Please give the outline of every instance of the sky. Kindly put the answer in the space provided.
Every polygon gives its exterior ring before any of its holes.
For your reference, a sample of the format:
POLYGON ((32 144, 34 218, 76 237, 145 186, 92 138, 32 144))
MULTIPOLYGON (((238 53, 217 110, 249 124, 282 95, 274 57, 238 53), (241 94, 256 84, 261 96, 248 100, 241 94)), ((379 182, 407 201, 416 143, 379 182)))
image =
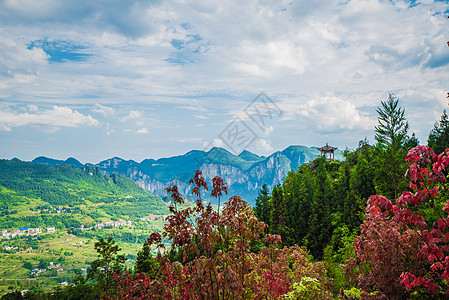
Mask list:
POLYGON ((113 0, 1 0, 0 5, 0 158, 29 160, 42 155, 58 159, 74 157, 84 163, 96 163, 115 156, 138 161, 184 154, 192 149, 207 150, 213 146, 222 146, 237 155, 244 149, 264 156, 292 145, 323 146, 326 142, 341 149, 354 149, 364 137, 374 144, 374 127, 377 121, 376 108, 392 94, 398 98, 410 125, 409 133, 414 132, 422 144, 426 144, 428 134, 448 106, 449 78, 449 1, 311 0, 258 0, 232 1, 210 0, 157 1, 113 0))

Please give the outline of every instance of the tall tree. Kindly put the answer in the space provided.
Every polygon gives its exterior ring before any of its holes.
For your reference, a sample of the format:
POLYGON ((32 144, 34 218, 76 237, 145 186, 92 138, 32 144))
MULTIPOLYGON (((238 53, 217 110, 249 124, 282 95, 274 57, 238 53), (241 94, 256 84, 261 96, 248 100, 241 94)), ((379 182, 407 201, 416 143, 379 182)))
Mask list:
POLYGON ((271 196, 272 209, 271 212, 271 221, 270 232, 273 234, 280 234, 283 241, 285 243, 288 236, 288 230, 286 226, 286 221, 287 215, 286 206, 283 197, 283 191, 282 186, 278 185, 273 188, 271 196))
POLYGON ((361 223, 363 222, 365 209, 368 198, 376 193, 373 181, 372 170, 370 164, 370 156, 365 154, 364 152, 361 152, 358 157, 356 166, 351 171, 349 199, 346 199, 350 201, 345 202, 343 214, 343 218, 351 230, 359 228, 361 223))
POLYGON ((404 164, 405 154, 404 144, 408 138, 407 133, 409 126, 404 115, 405 110, 399 106, 399 99, 395 97, 390 93, 388 97, 387 101, 381 101, 381 106, 377 108, 378 118, 378 123, 375 127, 375 131, 376 147, 378 151, 378 162, 376 178, 377 183, 376 187, 380 193, 395 199, 397 199, 399 190, 405 185, 405 181, 403 177, 407 166, 404 164))
POLYGON ((404 147, 408 150, 409 150, 419 145, 419 141, 417 137, 416 138, 414 131, 411 136, 407 138, 404 144, 404 147))
POLYGON ((309 220, 311 203, 312 203, 315 186, 315 179, 310 168, 310 164, 304 164, 294 171, 289 172, 282 185, 284 192, 283 194, 287 212, 286 225, 290 231, 289 239, 290 238, 291 245, 295 244, 304 246, 309 228, 308 225, 309 220))
POLYGON ((254 208, 254 212, 259 221, 261 221, 269 225, 271 224, 270 220, 271 208, 271 203, 270 198, 269 191, 266 184, 264 182, 262 186, 262 187, 256 199, 255 207, 254 208))
POLYGON ((96 283, 100 290, 106 294, 113 287, 114 283, 112 279, 113 273, 117 273, 123 270, 126 259, 124 255, 116 255, 121 250, 114 240, 109 236, 105 241, 102 237, 99 241, 95 242, 94 247, 98 254, 98 258, 92 262, 87 275, 87 279, 92 280, 96 283))
POLYGON ((445 109, 439 122, 440 123, 435 123, 434 127, 429 134, 427 142, 429 147, 433 148, 434 152, 438 154, 442 153, 446 148, 449 148, 449 121, 448 116, 445 109))
POLYGON ((333 189, 329 174, 327 172, 325 166, 326 163, 323 157, 314 161, 317 163, 316 172, 316 187, 314 191, 310 217, 309 218, 309 227, 307 239, 308 241, 308 246, 313 256, 317 259, 322 259, 323 255, 323 250, 330 240, 330 237, 332 232, 330 214, 331 216, 330 204, 333 200, 333 189))

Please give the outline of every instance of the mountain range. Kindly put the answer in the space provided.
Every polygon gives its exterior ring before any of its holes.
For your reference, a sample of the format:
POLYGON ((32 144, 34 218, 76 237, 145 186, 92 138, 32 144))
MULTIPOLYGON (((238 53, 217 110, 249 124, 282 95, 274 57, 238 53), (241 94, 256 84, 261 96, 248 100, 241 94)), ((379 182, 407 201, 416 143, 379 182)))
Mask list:
MULTIPOLYGON (((139 163, 133 160, 127 160, 117 157, 105 160, 95 164, 104 174, 109 175, 116 173, 126 176, 151 193, 162 197, 166 196, 165 188, 172 185, 176 184, 180 193, 186 196, 190 195, 191 186, 187 183, 193 176, 195 170, 201 170, 209 185, 211 185, 211 179, 218 175, 228 184, 228 196, 239 195, 249 203, 253 204, 263 183, 266 183, 270 190, 276 185, 282 183, 288 172, 303 164, 312 161, 321 154, 316 147, 311 147, 292 145, 281 151, 277 151, 267 157, 258 155, 245 150, 237 156, 222 148, 216 147, 208 151, 194 150, 182 155, 158 159, 146 159, 139 163)), ((65 161, 53 159, 41 156, 31 162, 53 166, 63 164, 82 168, 83 164, 74 158, 69 158, 65 161)), ((343 153, 339 150, 335 150, 335 159, 341 159, 343 153)))

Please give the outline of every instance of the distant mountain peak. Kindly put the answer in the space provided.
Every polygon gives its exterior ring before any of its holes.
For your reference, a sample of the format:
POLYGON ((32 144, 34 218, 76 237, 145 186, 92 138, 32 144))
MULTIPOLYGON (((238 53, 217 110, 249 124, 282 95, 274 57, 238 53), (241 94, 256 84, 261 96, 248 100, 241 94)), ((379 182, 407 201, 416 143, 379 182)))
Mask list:
POLYGON ((71 165, 77 167, 81 167, 84 165, 76 159, 72 157, 69 158, 65 160, 66 161, 46 157, 44 156, 40 156, 38 157, 37 157, 30 162, 35 163, 37 163, 51 166, 62 165, 71 165))
POLYGON ((247 150, 243 150, 238 156, 243 159, 247 161, 255 162, 258 161, 263 160, 263 157, 258 156, 258 155, 251 152, 247 150))

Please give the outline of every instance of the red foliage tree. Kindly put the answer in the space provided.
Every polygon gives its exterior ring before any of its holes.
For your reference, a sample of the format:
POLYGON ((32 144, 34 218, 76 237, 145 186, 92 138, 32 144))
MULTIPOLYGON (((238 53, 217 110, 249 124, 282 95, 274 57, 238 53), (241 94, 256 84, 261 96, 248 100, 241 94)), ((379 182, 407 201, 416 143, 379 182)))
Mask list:
POLYGON ((400 282, 406 290, 425 288, 427 292, 427 297, 449 297, 449 201, 446 196, 439 196, 446 182, 446 169, 449 163, 449 149, 439 155, 435 154, 431 148, 424 146, 417 146, 409 151, 405 160, 411 164, 405 176, 410 176, 409 186, 412 191, 406 191, 397 199, 396 204, 382 196, 376 195, 371 197, 368 201, 366 220, 362 226, 362 235, 355 242, 355 248, 356 258, 346 266, 348 273, 357 274, 359 286, 366 289, 377 290, 391 298, 399 299, 406 295, 397 283, 400 282), (446 202, 442 210, 437 202, 446 202))
MULTIPOLYGON (((172 213, 168 218, 162 234, 153 233, 146 242, 162 248, 162 237, 172 239, 171 251, 158 255, 159 273, 153 281, 147 274, 115 274, 118 294, 117 299, 278 299, 292 290, 292 284, 299 283, 305 277, 315 279, 320 285, 313 292, 317 299, 331 299, 331 282, 325 277, 326 272, 323 264, 309 262, 304 251, 297 247, 279 249, 276 245, 280 244, 280 236, 264 235, 265 224, 257 220, 251 207, 238 196, 231 197, 220 214, 212 208, 211 204, 204 205, 201 197, 202 189, 207 190, 207 185, 200 171, 196 171, 194 178, 189 182, 195 184, 191 192, 198 197, 195 206, 178 209, 176 204, 182 204, 183 200, 175 187, 168 188, 167 192, 173 196, 174 204, 170 209, 172 213), (267 247, 261 250, 258 254, 251 252, 251 242, 260 238, 264 236, 267 247)), ((214 177, 211 197, 220 198, 227 190, 227 185, 218 177, 214 177)))

